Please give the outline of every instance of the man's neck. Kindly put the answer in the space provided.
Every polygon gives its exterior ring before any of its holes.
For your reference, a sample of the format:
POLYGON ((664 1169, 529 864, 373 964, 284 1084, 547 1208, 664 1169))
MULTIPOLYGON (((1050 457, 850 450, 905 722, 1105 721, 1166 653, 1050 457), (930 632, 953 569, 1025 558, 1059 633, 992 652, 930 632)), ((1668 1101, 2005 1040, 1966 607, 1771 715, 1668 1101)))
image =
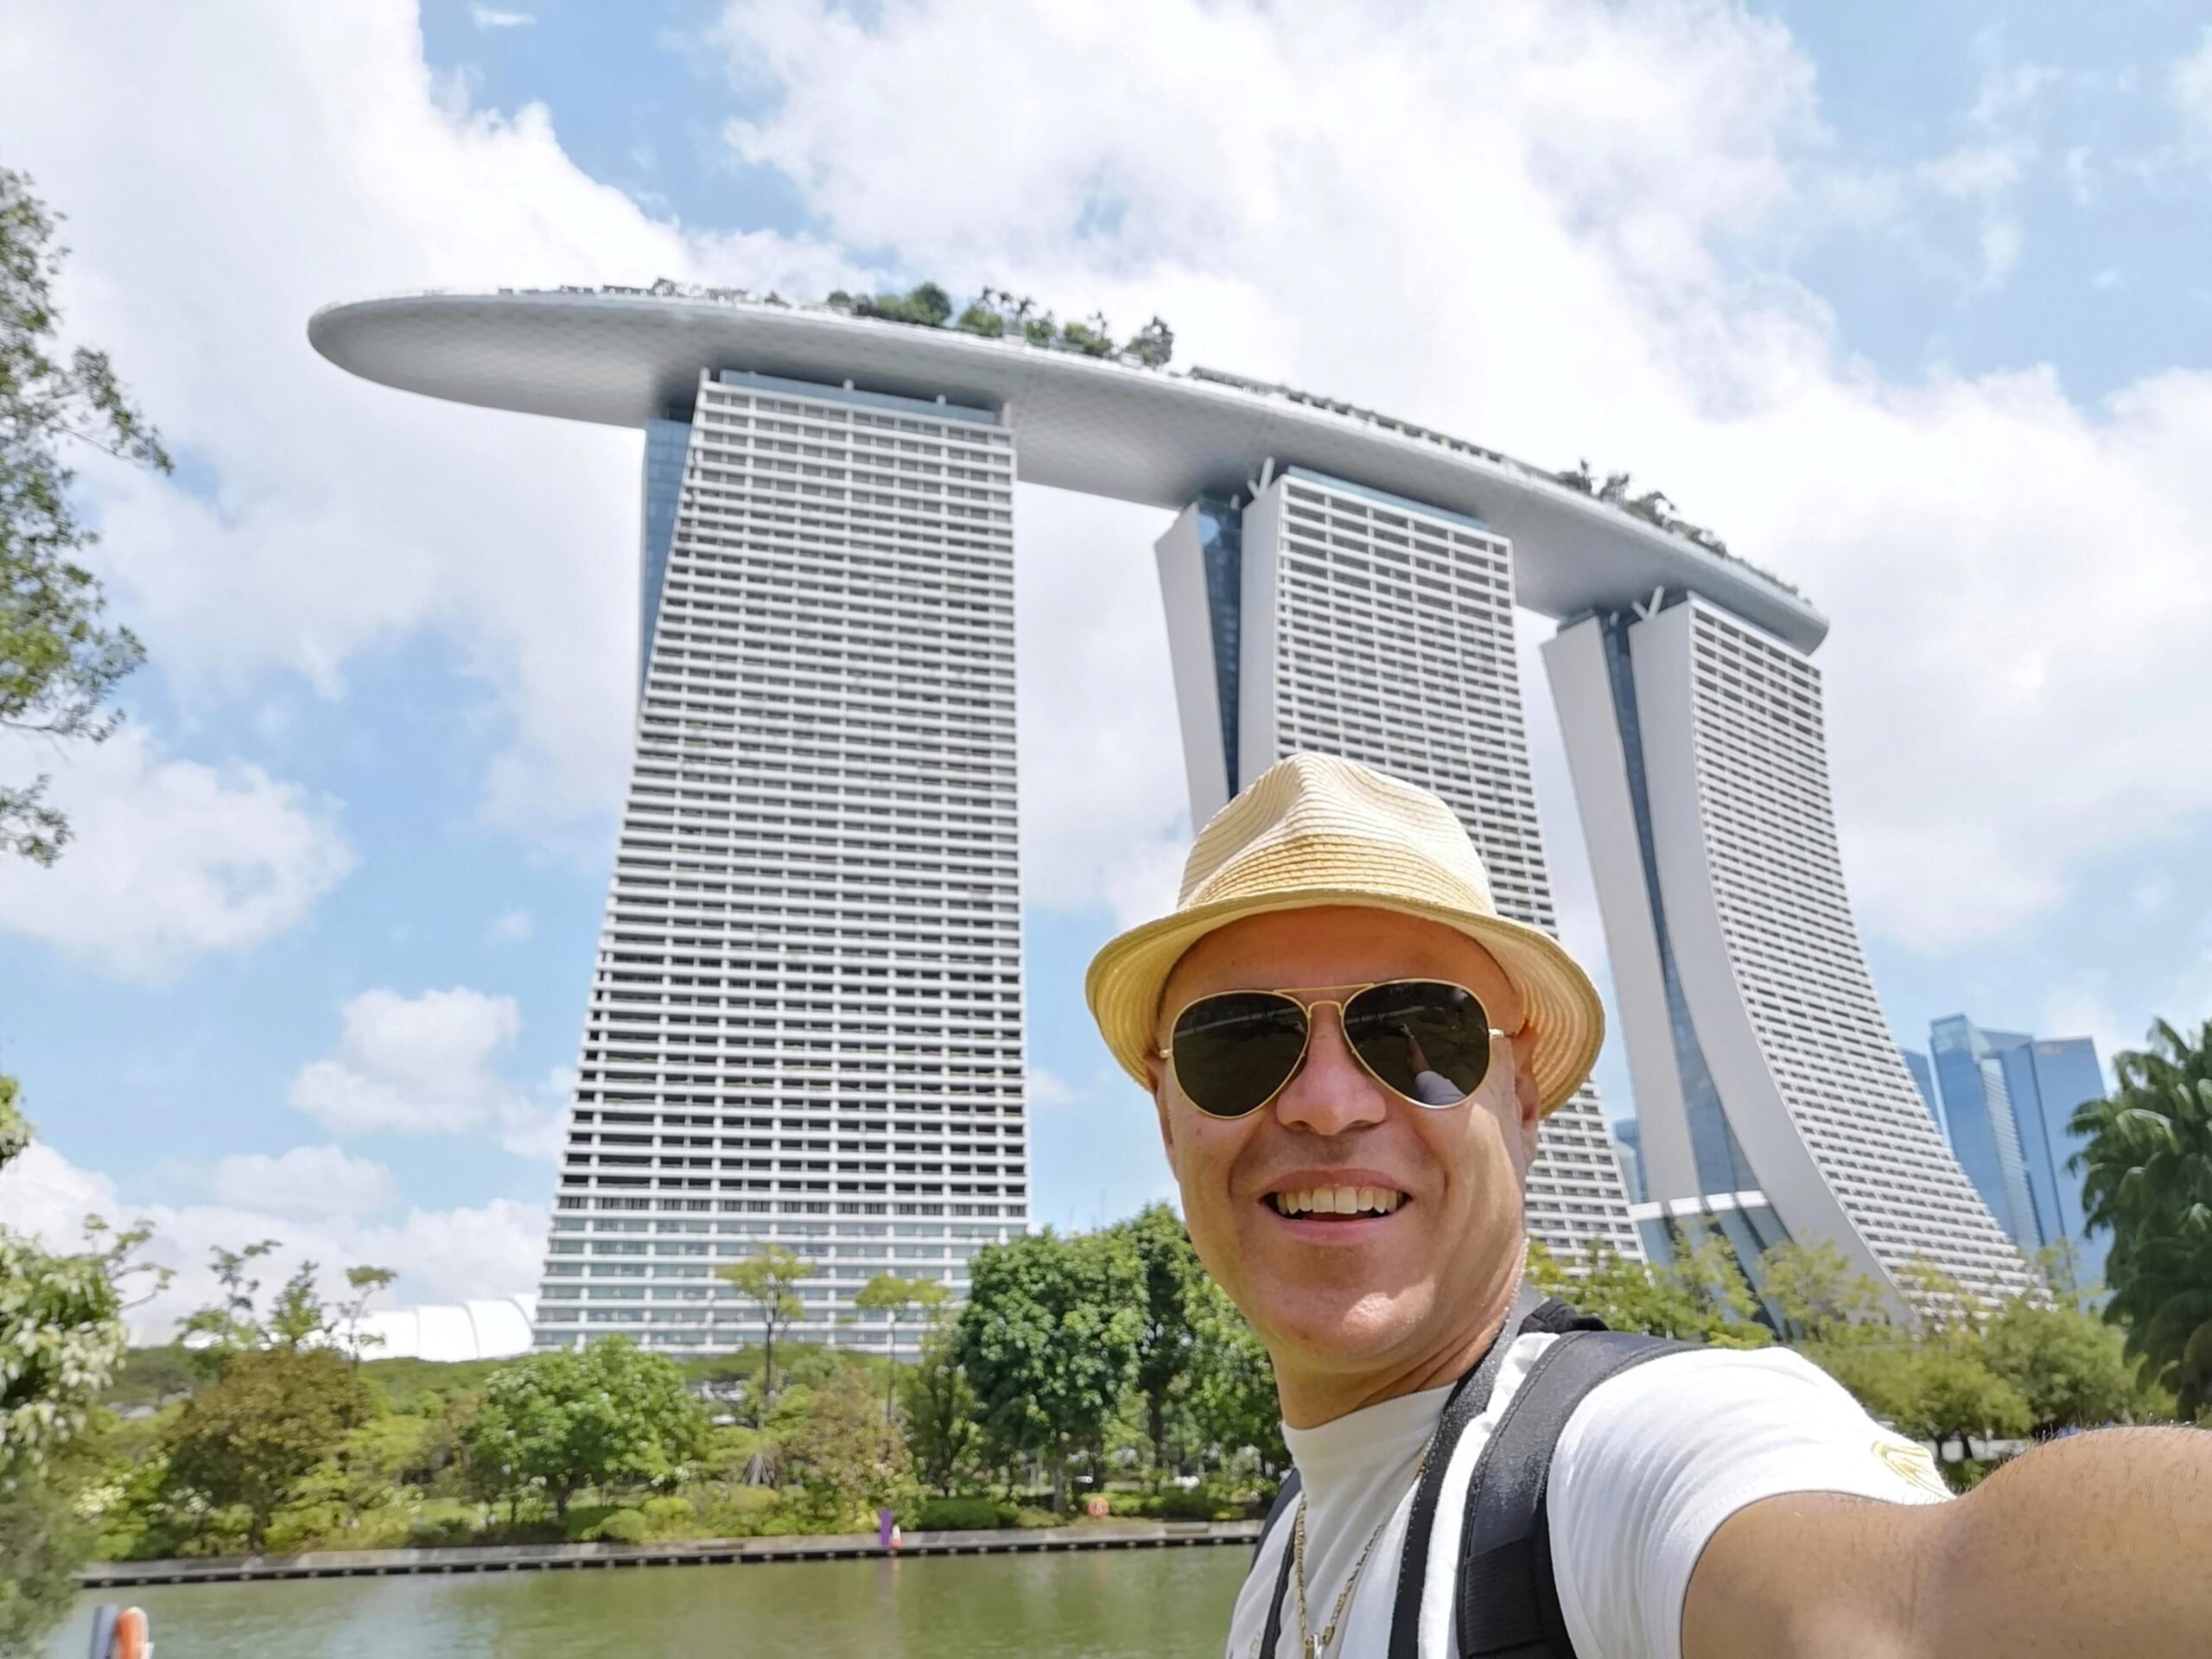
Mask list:
POLYGON ((1455 1325, 1433 1344, 1386 1366, 1361 1370, 1314 1367, 1299 1355, 1279 1354, 1273 1356, 1284 1423, 1294 1429, 1312 1428, 1385 1401, 1449 1385, 1474 1368, 1503 1332, 1522 1278, 1517 1259, 1503 1278, 1473 1298, 1478 1318, 1455 1325))

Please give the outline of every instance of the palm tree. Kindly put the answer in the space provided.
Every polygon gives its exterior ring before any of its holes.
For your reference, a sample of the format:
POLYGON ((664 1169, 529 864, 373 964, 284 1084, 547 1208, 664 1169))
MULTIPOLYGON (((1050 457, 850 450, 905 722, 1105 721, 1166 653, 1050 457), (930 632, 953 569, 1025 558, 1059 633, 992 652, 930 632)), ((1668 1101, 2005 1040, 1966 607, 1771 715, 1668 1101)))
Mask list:
POLYGON ((2106 1318, 2127 1330, 2127 1354, 2140 1363, 2142 1381, 2161 1382, 2174 1391, 2185 1419, 2212 1408, 2212 1020, 2203 1023, 2192 1043, 2163 1020, 2153 1027, 2150 1051, 2120 1052, 2113 1061, 2119 1087, 2111 1097, 2083 1103, 2071 1119, 2071 1133, 2087 1141, 2069 1164, 2082 1175, 2086 1222, 2114 1236, 2105 1273, 2112 1292, 2106 1318))

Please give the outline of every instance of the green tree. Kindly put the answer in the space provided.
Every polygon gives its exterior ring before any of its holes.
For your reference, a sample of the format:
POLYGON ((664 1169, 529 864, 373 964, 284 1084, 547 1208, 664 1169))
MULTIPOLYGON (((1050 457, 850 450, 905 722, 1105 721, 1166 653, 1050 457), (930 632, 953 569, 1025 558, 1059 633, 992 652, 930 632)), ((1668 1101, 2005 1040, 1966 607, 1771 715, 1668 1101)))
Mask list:
POLYGON ((2112 1294, 2104 1317, 2126 1332, 2126 1354, 2139 1363, 2140 1381, 2171 1389, 2185 1418, 2212 1409, 2212 1020, 2203 1023, 2191 1039, 2162 1020, 2152 1028, 2151 1047, 2115 1056, 2116 1092, 2079 1107, 2069 1127, 2085 1143, 2069 1163, 2082 1176, 2088 1225, 2113 1235, 2104 1272, 2112 1294))
MULTIPOLYGON (((143 1228, 114 1232, 96 1218, 86 1219, 81 1251, 60 1254, 0 1225, 0 1653, 42 1651, 43 1635, 66 1614, 74 1598, 73 1573, 90 1547, 90 1535, 72 1512, 70 1501, 86 1475, 71 1453, 80 1447, 98 1401, 122 1367, 127 1348, 130 1280, 148 1274, 158 1290, 167 1275, 134 1265, 131 1259, 148 1236, 143 1228)), ((19 1110, 16 1081, 0 1076, 0 1170, 29 1148, 33 1128, 19 1110)))
POLYGON ((768 1243, 739 1261, 716 1267, 713 1275, 755 1304, 764 1325, 764 1358, 760 1398, 754 1414, 762 1421, 774 1397, 774 1344, 778 1332, 805 1319, 806 1309, 797 1286, 817 1271, 817 1265, 803 1259, 784 1245, 768 1243))
POLYGON ((180 1331, 192 1363, 207 1376, 218 1376, 236 1354, 274 1348, 294 1350, 330 1344, 343 1326, 357 1324, 367 1297, 397 1277, 389 1268, 352 1267, 345 1274, 354 1300, 333 1306, 323 1300, 319 1288, 320 1267, 313 1262, 302 1262, 273 1294, 264 1313, 260 1305, 261 1281, 251 1274, 252 1267, 280 1249, 277 1240, 262 1239, 235 1251, 218 1246, 210 1250, 210 1265, 218 1282, 219 1299, 186 1316, 180 1331))
POLYGON ((1116 350, 1109 324, 1102 314, 1094 314, 1088 321, 1066 322, 1060 327, 1057 343, 1065 347, 1094 357, 1111 357, 1116 350))
MULTIPOLYGON (((67 1255, 52 1254, 34 1239, 0 1227, 0 1491, 23 1478, 35 1476, 55 1452, 82 1432, 94 1403, 117 1374, 129 1346, 121 1277, 130 1273, 129 1258, 148 1236, 143 1230, 114 1234, 95 1217, 86 1219, 85 1250, 67 1255)), ((33 1131, 17 1107, 18 1085, 13 1077, 0 1077, 0 1169, 29 1147, 33 1131)))
POLYGON ((2137 1404, 2137 1392, 2121 1333, 2081 1310, 2022 1295, 2009 1301, 1989 1323, 1983 1342, 1988 1368, 2016 1390, 2025 1404, 2037 1433, 2045 1434, 2062 1427, 2095 1427, 2128 1419, 2137 1404))
POLYGON ((1149 1440, 1155 1484, 1167 1467, 1169 1436, 1176 1396, 1185 1388, 1198 1348, 1193 1307, 1207 1280, 1182 1222, 1166 1205, 1155 1203, 1113 1230, 1127 1238, 1135 1253, 1143 1280, 1142 1322, 1137 1346, 1135 1384, 1144 1399, 1146 1434, 1149 1440))
POLYGON ((816 1524, 843 1530, 861 1514, 895 1502, 914 1491, 913 1463, 906 1442, 876 1408, 869 1378, 859 1366, 848 1366, 811 1395, 806 1415, 786 1434, 785 1448, 790 1468, 803 1486, 802 1509, 816 1524))
POLYGON ((257 1305, 261 1281, 248 1275, 252 1264, 278 1249, 277 1240, 262 1239, 235 1251, 219 1246, 210 1248, 210 1265, 218 1282, 219 1300, 189 1313, 181 1324, 179 1334, 196 1365, 208 1375, 216 1374, 232 1355, 264 1345, 267 1337, 257 1305))
MULTIPOLYGON (((98 537, 78 517, 70 498, 73 474, 61 460, 66 448, 80 445, 165 474, 172 466, 156 434, 125 394, 105 353, 83 346, 64 353, 52 290, 64 251, 51 245, 56 224, 23 175, 0 168, 0 728, 32 732, 60 741, 100 742, 113 733, 121 717, 110 701, 115 687, 143 661, 143 646, 128 629, 108 622, 101 584, 79 561, 98 537)), ((41 774, 27 784, 0 785, 0 850, 51 864, 70 836, 67 819, 42 799, 49 778, 41 774)))
POLYGON ((1781 1313, 1784 1338, 1792 1342, 1842 1340, 1857 1332, 1887 1329, 1884 1292, 1876 1281, 1851 1268, 1835 1243, 1824 1238, 1808 1244, 1790 1240, 1770 1249, 1760 1257, 1759 1272, 1764 1300, 1781 1313))
POLYGON ((91 1532, 62 1495, 43 1482, 24 1484, 0 1495, 0 1655, 9 1659, 31 1659, 46 1652, 45 1638, 68 1614, 79 1596, 75 1574, 92 1550, 91 1532))
POLYGON ((1960 1462, 1971 1455, 1968 1436, 1988 1440, 2015 1439, 2027 1434, 2033 1425, 2033 1412, 2018 1389, 1991 1368, 1983 1354, 1937 1345, 1914 1353, 1904 1369, 1910 1391, 1900 1402, 1897 1425, 1910 1437, 1934 1442, 1940 1460, 1954 1440, 1960 1444, 1960 1462))
POLYGON ((351 1295, 336 1307, 334 1328, 342 1328, 346 1334, 346 1344, 358 1370, 365 1347, 382 1345, 383 1337, 372 1332, 365 1336, 359 1329, 369 1300, 394 1282, 397 1275, 393 1269, 359 1264, 347 1269, 345 1276, 351 1295))
POLYGON ((925 1338, 918 1363, 904 1375, 902 1395, 904 1431, 918 1477, 925 1485, 947 1496, 954 1495, 974 1470, 978 1433, 976 1420, 980 1406, 957 1359, 955 1330, 940 1326, 925 1338))
MULTIPOLYGON (((902 1316, 918 1310, 933 1319, 947 1301, 949 1292, 942 1281, 927 1279, 904 1280, 888 1274, 880 1274, 871 1280, 855 1295, 854 1306, 862 1312, 879 1312, 888 1315, 895 1347, 897 1332, 902 1316)), ((898 1369, 895 1361, 887 1365, 885 1412, 887 1421, 891 1417, 897 1384, 898 1369)))
POLYGON ((1148 368, 1163 369, 1172 361, 1174 338, 1173 330, 1163 319, 1156 315, 1122 346, 1123 354, 1148 368))
POLYGON ((625 1339, 609 1338, 581 1351, 536 1354, 494 1373, 467 1432, 467 1454, 483 1490, 512 1500, 522 1491, 543 1491, 563 1521, 573 1497, 587 1486, 606 1487, 667 1478, 707 1453, 711 1440, 705 1413, 688 1390, 682 1368, 667 1357, 644 1353, 625 1339))
POLYGON ((1540 1243, 1532 1240, 1527 1248, 1529 1281, 1537 1288, 1600 1319, 1613 1329, 1663 1336, 1719 1347, 1751 1348, 1770 1344, 1773 1333, 1755 1320, 1758 1303, 1725 1241, 1714 1235, 1701 1233, 1676 1238, 1675 1261, 1662 1265, 1629 1261, 1602 1244, 1588 1255, 1580 1272, 1568 1269, 1540 1243))
POLYGON ((168 1478, 171 1487, 216 1509, 237 1505, 246 1510, 248 1548, 259 1549, 272 1515, 291 1496, 295 1484, 336 1450, 348 1431, 368 1419, 374 1403, 367 1388, 340 1357, 328 1349, 277 1348, 234 1354, 217 1381, 196 1392, 175 1421, 168 1449, 168 1478))
POLYGON ((1185 1410, 1191 1429, 1203 1448, 1218 1452, 1226 1461, 1248 1447, 1255 1451, 1262 1476, 1270 1477, 1288 1465, 1289 1457, 1282 1438, 1281 1402, 1268 1352, 1226 1294, 1208 1278, 1195 1287, 1191 1304, 1194 1341, 1185 1410))
POLYGON ((318 1263, 304 1261, 276 1294, 264 1331, 271 1345, 294 1351, 326 1341, 334 1332, 334 1317, 321 1300, 317 1286, 318 1263))
POLYGON ((1142 1322, 1142 1268, 1128 1238, 1109 1233, 1061 1237, 1047 1229, 980 1250, 970 1264, 969 1296, 958 1320, 958 1359, 978 1400, 983 1433, 993 1451, 1007 1459, 1030 1453, 1046 1458, 1053 1472, 1055 1508, 1065 1509, 1067 1460, 1074 1448, 1100 1435, 1133 1378, 1142 1322))
POLYGON ((953 316, 952 302, 944 289, 934 283, 924 282, 903 295, 849 296, 850 307, 857 315, 927 327, 942 327, 953 316))

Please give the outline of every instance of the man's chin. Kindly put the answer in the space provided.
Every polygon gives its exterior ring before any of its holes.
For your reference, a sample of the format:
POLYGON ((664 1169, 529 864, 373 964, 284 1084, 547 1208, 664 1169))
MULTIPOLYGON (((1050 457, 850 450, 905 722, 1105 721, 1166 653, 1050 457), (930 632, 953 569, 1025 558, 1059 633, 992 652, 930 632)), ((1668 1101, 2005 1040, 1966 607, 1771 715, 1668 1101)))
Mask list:
POLYGON ((1293 1353, 1306 1365, 1328 1370, 1364 1370, 1382 1363, 1409 1343, 1422 1321, 1411 1297, 1369 1290, 1334 1296, 1303 1285, 1278 1297, 1260 1296, 1253 1321, 1281 1362, 1293 1353))

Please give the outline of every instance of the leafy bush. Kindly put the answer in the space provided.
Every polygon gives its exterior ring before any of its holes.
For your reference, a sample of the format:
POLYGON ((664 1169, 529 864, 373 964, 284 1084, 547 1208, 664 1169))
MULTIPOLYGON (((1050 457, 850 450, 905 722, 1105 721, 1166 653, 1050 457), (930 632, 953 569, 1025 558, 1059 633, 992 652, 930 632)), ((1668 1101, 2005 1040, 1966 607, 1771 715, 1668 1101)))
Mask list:
POLYGON ((1160 1494, 1110 1492, 1107 1495, 1109 1514, 1115 1516, 1133 1517, 1158 1517, 1162 1512, 1162 1497, 1160 1494))
POLYGON ((586 1541, 625 1544, 638 1544, 646 1541, 652 1528, 645 1514, 635 1509, 620 1509, 607 1515, 586 1530, 586 1541))
POLYGON ((698 1535, 740 1538, 759 1535, 766 1518, 779 1508, 779 1494, 769 1487, 738 1485, 710 1490, 702 1495, 698 1535))
POLYGON ((1014 1507, 982 1495, 960 1497, 925 1498, 918 1507, 914 1526, 920 1530, 970 1530, 999 1529, 1016 1524, 1017 1511, 1014 1507))
POLYGON ((466 1546, 476 1541, 479 1531, 474 1522, 465 1516, 448 1515, 418 1519, 411 1525, 407 1541, 410 1546, 418 1548, 447 1548, 466 1546))
POLYGON ((690 1500, 681 1496, 657 1496, 645 1499, 638 1508, 656 1537, 683 1536, 691 1532, 696 1516, 695 1506, 690 1500))
POLYGON ((1165 1520, 1212 1521, 1236 1518, 1242 1511, 1242 1505, 1221 1493, 1201 1488, 1194 1490, 1176 1490, 1161 1494, 1155 1514, 1165 1520))
POLYGON ((1035 1529, 1058 1528, 1066 1524, 1065 1517, 1045 1510, 1024 1506, 1016 1511, 1013 1525, 1021 1529, 1035 1529))

